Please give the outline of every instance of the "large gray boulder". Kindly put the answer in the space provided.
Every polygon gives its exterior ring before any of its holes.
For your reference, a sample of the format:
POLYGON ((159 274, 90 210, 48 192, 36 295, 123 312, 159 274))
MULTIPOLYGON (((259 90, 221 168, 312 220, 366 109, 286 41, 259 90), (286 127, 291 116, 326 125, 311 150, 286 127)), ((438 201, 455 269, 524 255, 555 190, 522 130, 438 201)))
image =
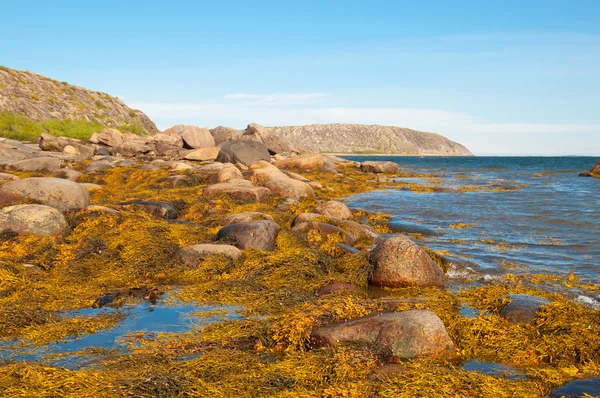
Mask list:
POLYGON ((23 197, 34 200, 62 211, 86 208, 90 203, 90 197, 87 189, 75 182, 58 178, 41 177, 39 178, 27 178, 11 182, 0 186, 0 196, 5 195, 14 195, 23 197))
POLYGON ((264 127, 255 123, 250 123, 247 127, 242 138, 263 142, 267 147, 270 154, 290 153, 294 150, 291 144, 284 138, 264 127))
POLYGON ((250 249, 254 249, 267 251, 271 251, 275 250, 275 242, 279 232, 280 228, 275 222, 268 220, 253 221, 237 223, 224 227, 218 231, 217 238, 233 245, 242 250, 250 249))
POLYGON ((49 206, 34 204, 21 204, 0 209, 0 232, 10 231, 19 234, 29 233, 39 235, 53 235, 62 234, 66 232, 68 228, 68 224, 64 216, 57 210, 49 206))
POLYGON ((210 130, 210 131, 214 138, 216 146, 221 146, 225 143, 231 141, 236 140, 240 138, 244 135, 245 131, 243 130, 239 130, 232 128, 224 126, 219 126, 210 130))
POLYGON ((208 129, 190 125, 176 125, 164 131, 163 134, 169 135, 182 138, 184 148, 191 149, 210 148, 215 146, 214 138, 208 129))
POLYGON ((313 346, 319 347, 326 346, 333 346, 339 343, 350 342, 374 345, 381 354, 388 360, 393 361, 423 357, 452 358, 456 355, 454 344, 450 338, 442 321, 436 314, 427 310, 410 310, 406 311, 381 313, 355 319, 336 323, 317 328, 312 333, 313 346))
POLYGON ((226 143, 222 146, 216 160, 217 162, 234 164, 239 163, 249 167, 255 162, 261 160, 270 161, 270 155, 267 148, 264 143, 250 140, 235 140, 226 143))
POLYGON ((424 250, 407 237, 403 236, 396 236, 387 239, 378 245, 370 254, 369 261, 372 267, 371 284, 386 287, 429 286, 444 287, 444 276, 443 271, 431 258, 424 250))

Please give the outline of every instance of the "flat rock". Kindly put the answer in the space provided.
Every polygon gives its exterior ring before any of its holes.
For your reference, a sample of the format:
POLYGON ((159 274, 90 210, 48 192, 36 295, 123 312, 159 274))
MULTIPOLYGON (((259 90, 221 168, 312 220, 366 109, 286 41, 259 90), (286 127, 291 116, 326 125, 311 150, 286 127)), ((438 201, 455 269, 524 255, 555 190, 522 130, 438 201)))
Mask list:
POLYGON ((512 294, 505 297, 511 301, 502 307, 499 314, 510 322, 517 323, 522 323, 533 324, 536 315, 542 307, 551 303, 550 301, 544 298, 523 294, 512 294))
POLYGON ((197 149, 191 152, 187 153, 184 157, 184 159, 189 160, 202 161, 215 160, 220 152, 220 147, 213 147, 211 148, 205 148, 197 149))
POLYGON ((27 178, 7 183, 7 184, 0 186, 0 195, 5 194, 15 195, 34 200, 62 211, 86 208, 90 202, 90 197, 88 191, 78 183, 60 178, 41 177, 39 178, 27 178))
POLYGON ((274 193, 279 195, 284 198, 289 198, 297 200, 303 199, 309 197, 314 196, 314 191, 309 185, 301 181, 296 180, 289 177, 282 172, 275 166, 266 161, 257 161, 251 165, 248 174, 249 178, 254 184, 263 186, 268 188, 274 193))
POLYGON ((216 146, 213 136, 208 129, 190 125, 176 125, 164 131, 163 134, 179 137, 183 140, 183 147, 188 149, 211 148, 216 146))
POLYGON ((88 171, 101 171, 113 168, 115 167, 110 161, 106 160, 97 160, 99 161, 94 161, 88 165, 86 166, 85 170, 88 171))
POLYGON ((399 167, 396 163, 388 161, 365 161, 360 164, 360 168, 362 172, 377 173, 398 173, 399 167))
POLYGON ((62 162, 60 159, 51 157, 38 157, 36 158, 26 159, 15 162, 10 164, 10 168, 16 170, 24 172, 33 172, 46 171, 53 172, 57 171, 61 168, 62 162))
POLYGON ((270 161, 270 155, 266 146, 264 143, 256 141, 239 139, 224 143, 216 159, 216 162, 237 164, 238 163, 248 167, 258 160, 270 161))
POLYGON ((354 216, 350 210, 345 204, 338 201, 333 201, 333 200, 321 204, 316 207, 313 212, 325 216, 345 220, 354 220, 354 216))
POLYGON ((198 265, 199 262, 209 256, 218 255, 227 257, 234 260, 238 259, 242 256, 242 252, 237 247, 225 244, 197 244, 183 247, 180 252, 182 257, 186 265, 190 267, 194 267, 198 265))
POLYGON ((425 286, 431 286, 444 287, 444 276, 443 271, 431 258, 424 250, 407 237, 403 236, 396 236, 387 239, 376 246, 369 256, 369 261, 372 267, 372 273, 370 283, 374 285, 388 287, 425 286))
POLYGON ((203 192, 203 197, 210 199, 226 196, 236 201, 245 203, 256 202, 262 202, 271 196, 271 191, 267 188, 254 186, 250 181, 244 180, 230 180, 229 182, 210 185, 205 188, 203 192))
POLYGON ((436 314, 427 310, 410 310, 399 312, 389 312, 371 315, 353 320, 339 322, 317 328, 312 333, 312 342, 314 347, 333 346, 342 342, 350 342, 372 344, 376 346, 378 351, 390 362, 421 357, 452 358, 456 356, 454 344, 450 338, 442 321, 436 314))
POLYGON ((322 154, 307 154, 305 155, 296 156, 275 161, 274 164, 276 166, 283 169, 294 168, 298 168, 306 170, 321 170, 324 166, 324 158, 322 154))
POLYGON ((217 234, 217 238, 233 245, 242 250, 253 249, 268 251, 275 251, 275 242, 280 228, 275 222, 267 220, 259 220, 233 224, 222 228, 217 234))
POLYGON ((20 234, 28 233, 38 235, 53 235, 64 234, 68 229, 68 224, 64 216, 55 208, 43 205, 33 204, 21 204, 0 209, 0 232, 11 231, 20 234))
POLYGON ((260 220, 265 220, 274 221, 273 217, 267 214, 262 213, 258 212, 245 212, 243 213, 238 213, 230 215, 226 217, 221 220, 221 224, 225 225, 229 225, 237 223, 244 222, 260 220))

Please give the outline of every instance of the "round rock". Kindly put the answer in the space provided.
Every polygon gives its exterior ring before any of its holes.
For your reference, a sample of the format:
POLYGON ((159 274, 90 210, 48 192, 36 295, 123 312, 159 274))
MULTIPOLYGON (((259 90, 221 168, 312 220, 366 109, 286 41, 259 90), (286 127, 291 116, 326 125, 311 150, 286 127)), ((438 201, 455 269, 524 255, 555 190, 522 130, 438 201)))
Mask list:
POLYGON ((371 253, 369 259, 372 269, 371 284, 380 286, 391 287, 420 286, 431 286, 444 287, 444 278, 443 271, 431 258, 424 250, 407 237, 403 236, 396 236, 387 239, 378 245, 371 253))
POLYGON ((188 246, 182 248, 180 253, 187 266, 192 267, 197 266, 199 262, 207 257, 214 255, 219 255, 227 257, 233 260, 239 259, 242 255, 242 253, 237 247, 224 244, 197 244, 188 246))
POLYGON ((63 179, 46 177, 38 178, 26 178, 8 183, 0 187, 0 195, 4 194, 15 195, 28 198, 49 206, 53 207, 61 211, 65 211, 86 208, 90 203, 90 197, 88 192, 84 187, 77 183, 72 181, 63 179))
POLYGON ((505 297, 511 301, 502 307, 499 314, 510 322, 517 323, 525 323, 532 324, 537 313, 542 307, 551 303, 550 301, 544 298, 523 294, 512 294, 505 297))
POLYGON ((275 222, 268 220, 260 220, 256 221, 243 222, 230 225, 223 228, 216 234, 219 239, 232 244, 242 250, 251 249, 255 249, 267 251, 271 251, 275 250, 275 242, 279 231, 279 227, 275 222))
POLYGON ((345 220, 353 220, 354 216, 348 207, 343 203, 336 201, 329 201, 319 205, 314 209, 314 213, 329 217, 334 218, 345 220))
POLYGON ((11 231, 19 234, 28 233, 39 235, 53 235, 62 234, 66 232, 68 228, 68 224, 64 216, 57 210, 49 206, 33 204, 21 204, 0 209, 0 231, 11 231))

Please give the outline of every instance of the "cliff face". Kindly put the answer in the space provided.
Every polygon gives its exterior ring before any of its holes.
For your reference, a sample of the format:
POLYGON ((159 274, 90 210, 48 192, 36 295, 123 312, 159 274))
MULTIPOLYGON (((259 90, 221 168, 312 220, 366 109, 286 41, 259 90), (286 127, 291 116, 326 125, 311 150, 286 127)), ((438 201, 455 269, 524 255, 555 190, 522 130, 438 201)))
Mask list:
POLYGON ((37 74, 25 71, 19 71, 0 66, 0 110, 8 111, 28 118, 37 121, 52 119, 64 119, 92 121, 113 127, 124 125, 138 125, 150 133, 154 133, 158 131, 157 127, 143 112, 129 108, 120 100, 107 94, 71 85, 65 82, 59 82, 37 74))
POLYGON ((355 153, 374 154, 392 154, 422 156, 473 156, 469 150, 461 145, 437 134, 417 131, 399 127, 371 125, 343 124, 323 124, 317 125, 272 127, 272 131, 290 141, 292 145, 301 150, 311 152, 355 153))

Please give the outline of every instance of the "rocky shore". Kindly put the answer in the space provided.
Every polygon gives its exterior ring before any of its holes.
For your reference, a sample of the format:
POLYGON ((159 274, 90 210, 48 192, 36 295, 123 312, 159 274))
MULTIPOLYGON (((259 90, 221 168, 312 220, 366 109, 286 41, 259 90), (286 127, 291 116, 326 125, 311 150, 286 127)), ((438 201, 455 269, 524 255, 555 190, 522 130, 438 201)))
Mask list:
POLYGON ((99 356, 94 366, 71 370, 28 362, 0 363, 0 391, 6 396, 64 395, 77 396, 321 396, 325 397, 416 396, 545 396, 570 381, 587 379, 600 374, 600 320, 598 313, 564 296, 555 286, 598 289, 596 285, 550 275, 513 275, 489 284, 464 285, 462 290, 448 288, 449 259, 420 245, 418 236, 391 232, 388 216, 349 208, 341 200, 351 194, 396 186, 400 166, 391 162, 353 162, 331 155, 301 153, 292 144, 258 124, 251 124, 244 130, 176 126, 155 135, 139 136, 108 128, 84 141, 43 134, 37 144, 0 139, 0 337, 5 344, 18 341, 19 351, 92 334, 118 324, 121 312, 100 312, 101 307, 120 308, 146 301, 157 303, 169 296, 198 305, 220 305, 241 308, 242 320, 219 319, 189 333, 131 335, 125 351, 79 352, 79 356, 99 356), (513 378, 463 370, 460 364, 473 359, 519 366, 525 377, 513 378), (97 313, 69 317, 64 311, 97 308, 97 313), (464 316, 466 307, 474 309, 480 315, 464 316))

